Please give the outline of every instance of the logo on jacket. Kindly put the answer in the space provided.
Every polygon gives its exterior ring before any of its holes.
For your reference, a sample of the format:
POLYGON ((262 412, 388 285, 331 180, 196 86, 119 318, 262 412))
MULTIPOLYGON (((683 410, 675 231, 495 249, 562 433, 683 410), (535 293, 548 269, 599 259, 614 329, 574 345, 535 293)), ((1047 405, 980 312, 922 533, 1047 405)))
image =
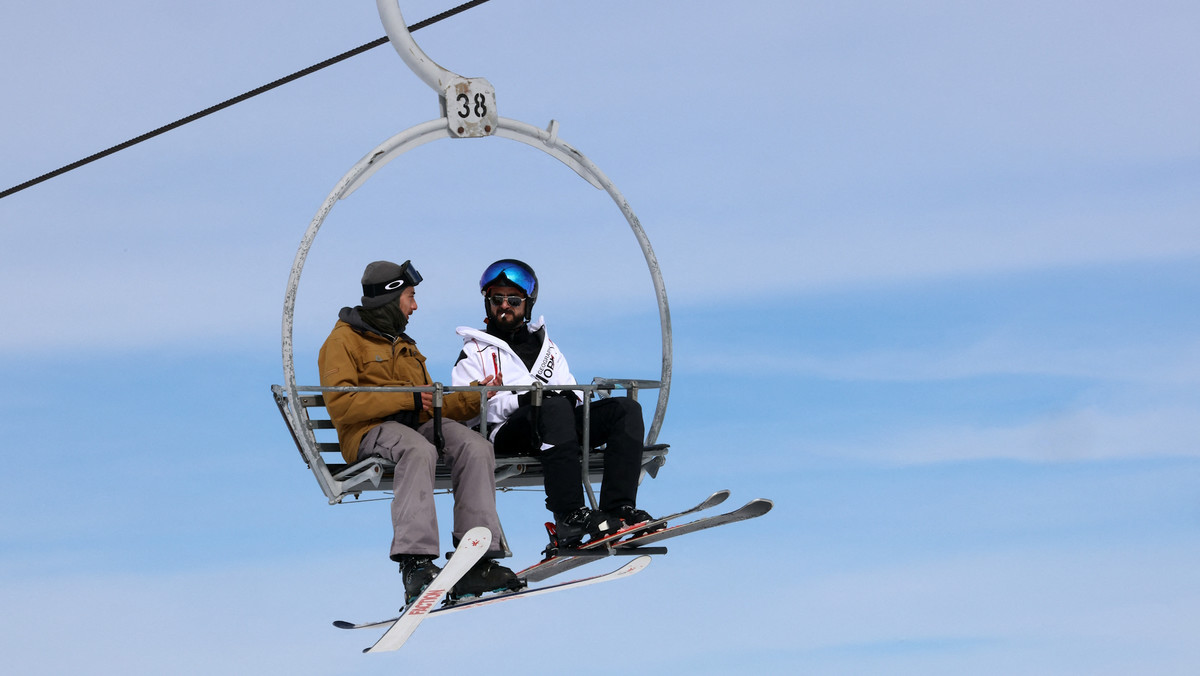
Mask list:
POLYGON ((553 355, 548 352, 544 359, 533 374, 533 375, 544 383, 549 384, 554 372, 555 362, 553 355))

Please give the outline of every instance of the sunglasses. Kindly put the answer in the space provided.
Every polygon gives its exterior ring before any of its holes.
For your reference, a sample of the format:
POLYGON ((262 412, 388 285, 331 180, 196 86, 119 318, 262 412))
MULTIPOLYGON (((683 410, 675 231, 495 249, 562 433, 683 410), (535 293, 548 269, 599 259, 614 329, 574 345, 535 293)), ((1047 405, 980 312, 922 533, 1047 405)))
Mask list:
POLYGON ((501 295, 497 294, 489 297, 489 301, 493 307, 501 307, 506 301, 510 307, 516 308, 521 307, 525 300, 525 298, 517 295, 501 295))

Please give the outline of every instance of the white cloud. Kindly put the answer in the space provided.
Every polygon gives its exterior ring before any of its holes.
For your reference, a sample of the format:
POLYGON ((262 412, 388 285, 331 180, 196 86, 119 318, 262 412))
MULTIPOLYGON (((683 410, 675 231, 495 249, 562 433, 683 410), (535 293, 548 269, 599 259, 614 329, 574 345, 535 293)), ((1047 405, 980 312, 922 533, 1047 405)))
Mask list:
POLYGON ((951 341, 945 345, 926 345, 910 348, 886 348, 859 347, 857 337, 834 349, 805 351, 801 342, 792 350, 782 352, 758 343, 738 343, 735 356, 722 358, 726 351, 704 340, 689 337, 677 360, 677 369, 699 374, 739 374, 748 371, 840 381, 879 382, 932 382, 998 376, 1050 377, 1174 387, 1200 382, 1200 345, 1190 335, 1130 337, 1124 343, 1106 344, 1105 338, 1094 338, 1087 332, 1069 341, 1057 342, 1055 337, 1044 335, 1036 325, 1017 324, 979 338, 951 341))
MULTIPOLYGON (((896 382, 938 381, 993 376, 1044 376, 1171 385, 1188 385, 1200 381, 1200 345, 1164 345, 1146 344, 1110 347, 1093 345, 1071 346, 1038 345, 1036 335, 1019 338, 994 336, 977 342, 943 349, 873 350, 828 356, 822 355, 794 356, 772 359, 765 356, 751 357, 748 362, 762 367, 836 380, 896 382)), ((709 361, 695 367, 713 364, 709 361)))
POLYGON ((821 453, 902 465, 1001 459, 1040 463, 1183 457, 1200 457, 1200 431, 1194 422, 1200 418, 1200 410, 1193 406, 1180 405, 1146 409, 1110 410, 1086 407, 1059 414, 1042 414, 1031 420, 1005 425, 936 424, 916 429, 876 430, 871 442, 840 445, 835 449, 825 445, 821 453))
POLYGON ((1061 673, 1073 671, 1113 674, 1141 671, 1184 674, 1183 666, 1199 657, 1188 627, 1195 602, 1196 572, 1189 562, 1191 546, 1128 549, 1044 547, 930 557, 912 563, 863 563, 855 570, 793 582, 787 593, 789 606, 802 605, 807 612, 794 616, 792 644, 799 654, 821 662, 859 664, 876 656, 895 666, 888 673, 929 673, 929 665, 942 666, 936 673, 1061 673))
POLYGON ((762 298, 795 291, 813 292, 931 280, 944 280, 1098 264, 1184 259, 1200 256, 1200 238, 1195 237, 1195 224, 1200 205, 1193 196, 1163 200, 1148 195, 1115 201, 1099 195, 1073 199, 1077 203, 1052 206, 978 203, 934 212, 899 205, 887 215, 794 214, 795 220, 783 221, 778 213, 748 212, 735 221, 669 222, 664 235, 669 288, 673 296, 686 304, 710 292, 719 275, 740 293, 762 298), (769 223, 753 222, 764 217, 769 223))
MULTIPOLYGON (((736 359, 713 358, 722 351, 694 347, 681 355, 676 371, 714 376, 750 373, 774 374, 764 387, 775 388, 789 382, 817 379, 863 388, 912 385, 923 389, 919 399, 897 402, 897 413, 831 437, 803 441, 820 457, 852 458, 873 463, 914 464, 1000 459, 1039 463, 1200 456, 1200 402, 1193 394, 1200 377, 1200 348, 1188 345, 1135 345, 1127 347, 1064 347, 1039 345, 1035 330, 1019 338, 994 336, 974 344, 937 349, 849 351, 831 356, 813 354, 792 356, 735 350, 736 359), (984 403, 961 409, 950 404, 959 388, 1001 404, 1001 409, 990 413, 984 403), (1005 378, 1004 394, 987 395, 987 385, 968 386, 969 381, 990 382, 995 378, 1005 378), (924 404, 942 412, 934 420, 922 412, 924 404), (1046 380, 1075 383, 1061 391, 1046 380), (942 396, 926 388, 944 386, 942 396)), ((857 396, 839 388, 837 396, 853 402, 857 396)), ((852 403, 831 403, 840 414, 852 403)))

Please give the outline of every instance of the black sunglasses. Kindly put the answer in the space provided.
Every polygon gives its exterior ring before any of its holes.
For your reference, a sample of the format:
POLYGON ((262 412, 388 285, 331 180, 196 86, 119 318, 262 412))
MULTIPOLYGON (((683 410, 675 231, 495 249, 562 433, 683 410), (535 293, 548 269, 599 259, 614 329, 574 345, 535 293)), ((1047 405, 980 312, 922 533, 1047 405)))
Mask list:
POLYGON ((525 298, 517 295, 497 295, 489 296, 489 300, 492 306, 500 308, 506 301, 509 306, 514 308, 521 307, 525 300, 525 298))

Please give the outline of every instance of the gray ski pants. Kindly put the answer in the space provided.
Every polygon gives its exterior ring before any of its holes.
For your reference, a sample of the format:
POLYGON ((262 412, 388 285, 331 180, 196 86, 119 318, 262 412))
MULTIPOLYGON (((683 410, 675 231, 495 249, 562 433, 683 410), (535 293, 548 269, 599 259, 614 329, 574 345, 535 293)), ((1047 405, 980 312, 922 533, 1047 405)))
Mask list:
MULTIPOLYGON (((393 561, 403 554, 440 556, 438 526, 433 493, 437 453, 433 443, 433 422, 427 422, 417 430, 389 420, 369 430, 359 445, 359 459, 377 455, 395 463, 394 495, 391 508, 394 535, 390 553, 393 561)), ((454 522, 452 534, 456 543, 471 527, 486 526, 494 536, 487 556, 499 558, 504 550, 503 536, 496 508, 493 445, 476 432, 455 421, 442 420, 445 463, 450 467, 454 501, 454 522)))

